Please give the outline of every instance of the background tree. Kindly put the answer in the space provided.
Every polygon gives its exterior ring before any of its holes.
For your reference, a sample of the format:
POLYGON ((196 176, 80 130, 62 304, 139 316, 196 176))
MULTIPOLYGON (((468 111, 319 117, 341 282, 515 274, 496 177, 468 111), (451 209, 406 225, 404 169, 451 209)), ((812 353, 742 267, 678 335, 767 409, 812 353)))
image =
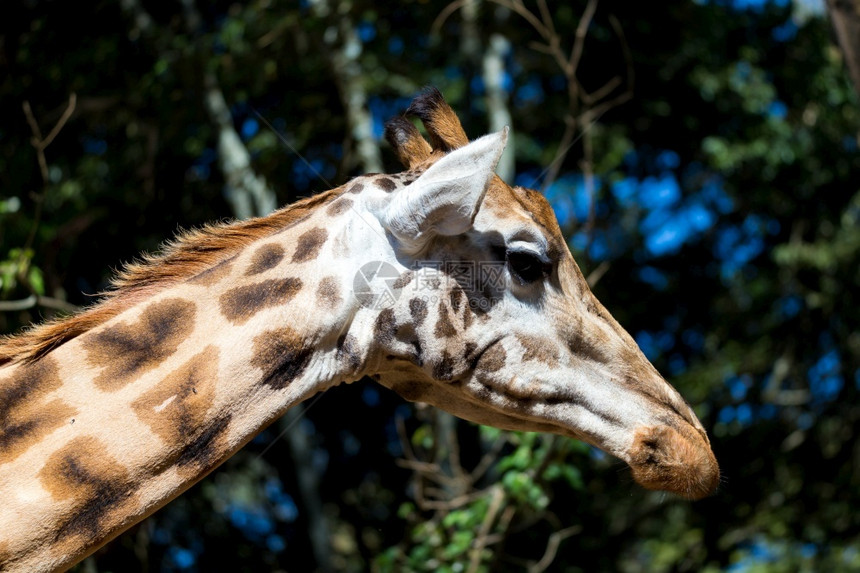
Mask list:
POLYGON ((401 112, 425 83, 440 87, 474 138, 507 113, 516 137, 514 183, 545 189, 584 272, 595 280, 598 296, 695 407, 710 433, 726 481, 716 497, 693 504, 636 489, 623 465, 576 441, 480 428, 404 402, 368 381, 331 391, 259 437, 198 486, 79 566, 83 570, 506 570, 737 571, 857 570, 860 566, 858 445, 860 232, 860 107, 822 4, 781 0, 674 0, 658 6, 601 2, 431 1, 385 6, 370 2, 255 0, 245 4, 123 0, 86 6, 36 0, 6 3, 0 30, 0 332, 13 332, 44 317, 92 302, 116 267, 171 236, 177 227, 257 213, 335 185, 378 164, 397 169, 381 138, 384 120, 401 112))
POLYGON ((860 94, 860 3, 856 0, 827 0, 827 6, 837 40, 842 50, 848 70, 854 84, 855 90, 860 94))

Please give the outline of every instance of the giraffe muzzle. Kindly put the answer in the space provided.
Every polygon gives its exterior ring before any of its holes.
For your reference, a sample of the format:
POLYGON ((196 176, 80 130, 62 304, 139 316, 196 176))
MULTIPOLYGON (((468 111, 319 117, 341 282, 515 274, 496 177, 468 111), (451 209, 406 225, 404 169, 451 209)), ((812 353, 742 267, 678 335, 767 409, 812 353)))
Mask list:
POLYGON ((629 462, 634 480, 647 489, 669 491, 690 500, 698 500, 714 493, 720 483, 720 472, 715 456, 705 438, 691 427, 678 430, 669 426, 655 426, 637 430, 633 443, 629 451, 629 462))

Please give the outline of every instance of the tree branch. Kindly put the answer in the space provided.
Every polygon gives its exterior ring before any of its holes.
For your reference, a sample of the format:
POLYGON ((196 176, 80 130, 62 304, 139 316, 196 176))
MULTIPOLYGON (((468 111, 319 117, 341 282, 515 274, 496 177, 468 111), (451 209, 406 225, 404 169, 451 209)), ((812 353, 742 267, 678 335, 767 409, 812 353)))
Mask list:
POLYGON ((540 561, 528 567, 528 573, 542 573, 551 565, 555 558, 561 542, 565 539, 581 532, 582 526, 576 525, 555 532, 550 535, 545 552, 540 561))
POLYGON ((575 75, 584 50, 584 42, 587 35, 588 28, 591 23, 597 7, 597 0, 589 0, 584 12, 577 27, 575 34, 575 39, 569 60, 569 74, 574 77, 575 75))
POLYGON ((481 562, 481 554, 487 545, 489 540, 488 536, 505 499, 504 491, 501 486, 497 485, 492 488, 490 504, 477 536, 473 547, 470 552, 470 563, 466 573, 476 573, 479 569, 481 562))
POLYGON ((32 294, 24 299, 5 301, 0 301, 0 312, 10 312, 26 310, 38 306, 66 312, 73 313, 79 310, 77 306, 57 298, 42 296, 36 294, 32 294))
MULTIPOLYGON (((17 271, 18 280, 27 286, 32 295, 36 296, 38 302, 39 294, 34 291, 27 277, 30 264, 28 253, 32 249, 41 221, 44 198, 50 184, 50 178, 45 151, 64 127, 74 112, 76 106, 77 98, 76 93, 70 93, 69 101, 61 116, 46 137, 42 136, 41 130, 31 108, 29 101, 25 100, 22 105, 24 114, 33 134, 31 142, 36 152, 43 183, 43 190, 32 194, 35 204, 33 222, 18 260, 17 271)), ((51 307, 51 302, 42 306, 51 307)))
POLYGON ((373 136, 373 119, 367 105, 367 95, 363 73, 359 60, 363 47, 350 16, 352 6, 350 0, 340 0, 340 5, 333 9, 331 4, 332 0, 311 0, 310 4, 315 15, 329 24, 329 30, 337 32, 324 34, 324 41, 330 52, 329 58, 334 72, 334 77, 345 111, 350 134, 356 147, 356 153, 363 172, 368 173, 383 171, 380 149, 373 136))

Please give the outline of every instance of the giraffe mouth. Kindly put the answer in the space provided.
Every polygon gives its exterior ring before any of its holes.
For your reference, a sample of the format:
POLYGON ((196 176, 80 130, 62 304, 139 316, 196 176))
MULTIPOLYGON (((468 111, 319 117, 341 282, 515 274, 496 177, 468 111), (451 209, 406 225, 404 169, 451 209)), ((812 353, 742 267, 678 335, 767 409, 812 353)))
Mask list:
POLYGON ((634 480, 647 489, 670 491, 690 500, 697 500, 714 493, 720 482, 720 471, 715 457, 706 439, 697 432, 679 430, 669 426, 656 426, 637 430, 629 453, 629 462, 634 480))

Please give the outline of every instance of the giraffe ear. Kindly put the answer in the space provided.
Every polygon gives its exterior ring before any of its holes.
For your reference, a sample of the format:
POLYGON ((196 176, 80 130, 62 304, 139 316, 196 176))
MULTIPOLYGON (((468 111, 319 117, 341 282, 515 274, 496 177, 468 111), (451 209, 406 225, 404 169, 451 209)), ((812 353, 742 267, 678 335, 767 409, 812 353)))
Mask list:
POLYGON ((435 234, 448 236, 460 234, 471 228, 473 220, 483 199, 507 140, 508 127, 502 131, 484 136, 460 148, 451 151, 426 170, 421 176, 408 186, 393 194, 381 217, 383 226, 405 245, 419 246, 435 234))

